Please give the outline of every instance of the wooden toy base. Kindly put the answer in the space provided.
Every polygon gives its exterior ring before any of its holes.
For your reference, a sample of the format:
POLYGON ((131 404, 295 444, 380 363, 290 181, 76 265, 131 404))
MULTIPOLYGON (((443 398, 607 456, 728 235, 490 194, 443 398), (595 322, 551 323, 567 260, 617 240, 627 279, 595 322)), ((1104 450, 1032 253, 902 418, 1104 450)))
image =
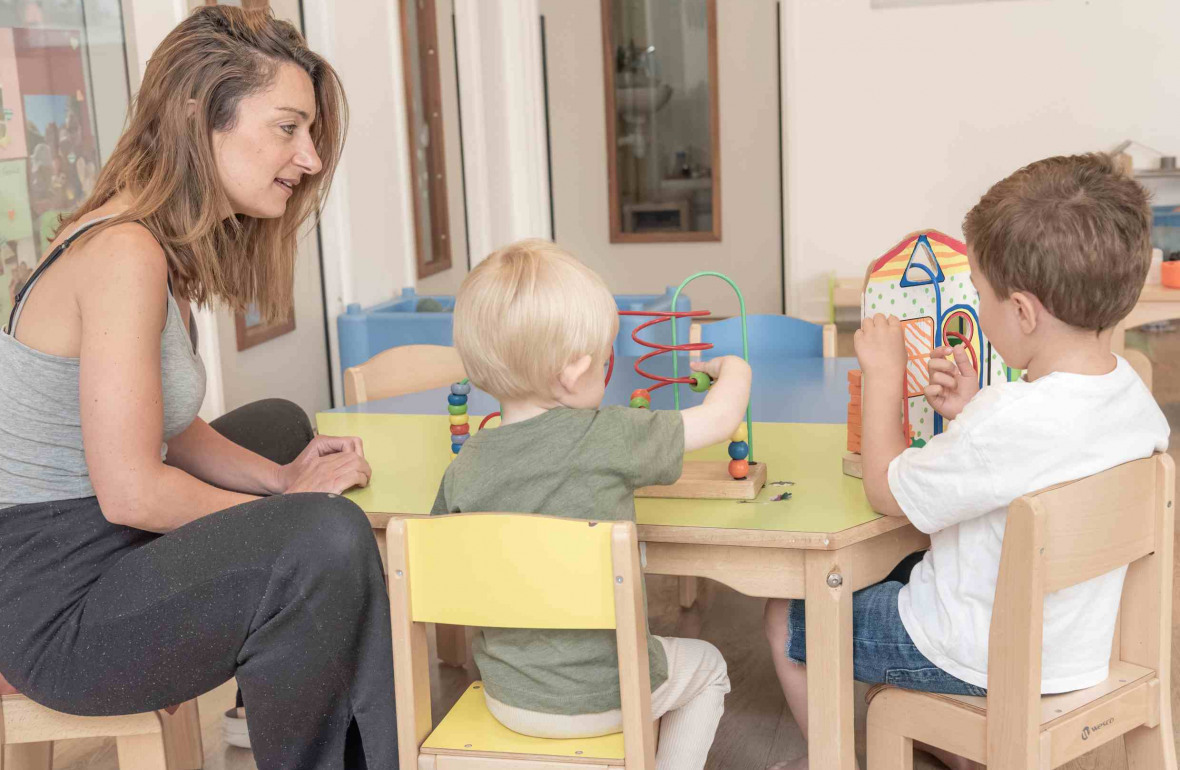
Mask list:
POLYGON ((858 453, 848 453, 843 456, 842 465, 844 474, 850 476, 857 478, 863 478, 862 463, 862 456, 858 453))
POLYGON ((735 480, 728 473, 728 461, 685 461, 681 478, 673 485, 644 487, 635 491, 635 497, 655 498, 706 499, 755 499, 766 483, 767 467, 765 463, 752 463, 749 467, 749 474, 745 479, 735 480))

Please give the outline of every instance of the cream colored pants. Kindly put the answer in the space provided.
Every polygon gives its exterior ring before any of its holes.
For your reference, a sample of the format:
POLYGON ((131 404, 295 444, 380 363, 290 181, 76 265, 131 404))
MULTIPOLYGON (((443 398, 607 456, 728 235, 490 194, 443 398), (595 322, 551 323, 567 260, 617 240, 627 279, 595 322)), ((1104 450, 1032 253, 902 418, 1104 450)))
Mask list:
MULTIPOLYGON (((661 720, 656 770, 702 770, 724 709, 724 699, 730 688, 726 663, 719 651, 710 643, 692 639, 656 637, 665 649, 668 663, 668 679, 652 693, 652 718, 661 720)), ((599 713, 579 715, 562 715, 529 711, 500 703, 484 693, 488 709, 498 721, 513 731, 530 736, 548 738, 585 738, 620 732, 622 728, 622 713, 620 709, 599 713)))

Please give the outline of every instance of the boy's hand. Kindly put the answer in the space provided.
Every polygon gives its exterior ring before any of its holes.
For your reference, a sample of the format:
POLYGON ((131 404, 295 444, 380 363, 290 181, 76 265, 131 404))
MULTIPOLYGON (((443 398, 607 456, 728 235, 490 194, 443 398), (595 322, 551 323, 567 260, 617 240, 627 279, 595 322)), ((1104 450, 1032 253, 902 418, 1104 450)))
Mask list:
POLYGON ((946 419, 953 420, 979 390, 978 373, 972 364, 971 357, 963 345, 941 346, 933 351, 929 364, 930 380, 925 390, 925 394, 931 406, 946 419))
POLYGON ((854 347, 862 371, 867 375, 886 380, 893 378, 900 382, 904 376, 907 360, 903 332, 900 321, 895 315, 887 317, 881 314, 863 319, 861 328, 854 333, 854 347))
POLYGON ((745 360, 738 356, 729 355, 711 359, 707 361, 691 362, 689 367, 693 371, 699 371, 704 372, 710 376, 713 380, 718 380, 725 369, 731 367, 748 369, 749 367, 745 360))

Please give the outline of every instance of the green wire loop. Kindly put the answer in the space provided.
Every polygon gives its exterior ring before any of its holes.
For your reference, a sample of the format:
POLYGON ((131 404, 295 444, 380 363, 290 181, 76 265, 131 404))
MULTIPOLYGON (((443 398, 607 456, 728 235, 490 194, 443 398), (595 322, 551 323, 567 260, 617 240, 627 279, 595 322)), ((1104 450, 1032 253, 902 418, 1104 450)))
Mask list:
MULTIPOLYGON (((672 312, 676 312, 678 299, 683 289, 690 283, 698 278, 708 276, 719 278, 725 281, 735 292, 739 301, 741 316, 743 358, 749 363, 749 358, 747 324, 747 314, 743 295, 733 280, 721 273, 713 271, 703 271, 694 274, 685 279, 676 290, 673 296, 671 307, 672 312)), ((746 413, 747 433, 747 442, 749 446, 748 461, 754 463, 754 435, 751 414, 751 407, 748 401, 746 413)), ((674 393, 675 409, 680 410, 680 383, 676 383, 674 393)), ((677 345, 677 318, 672 318, 672 347, 677 345)), ((678 358, 677 351, 673 351, 673 378, 678 378, 678 358)))

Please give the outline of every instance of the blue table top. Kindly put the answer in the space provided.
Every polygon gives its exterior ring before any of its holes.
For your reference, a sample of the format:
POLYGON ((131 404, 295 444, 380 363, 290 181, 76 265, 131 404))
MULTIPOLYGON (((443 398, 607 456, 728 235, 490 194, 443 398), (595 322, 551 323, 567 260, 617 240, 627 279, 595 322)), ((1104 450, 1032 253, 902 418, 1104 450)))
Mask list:
MULTIPOLYGON (((753 377, 751 393, 751 418, 757 422, 806 423, 846 423, 848 399, 847 372, 858 367, 856 358, 767 358, 751 358, 753 377)), ((329 410, 334 413, 423 414, 446 414, 448 386, 420 392, 372 401, 359 405, 329 410)), ((603 401, 604 406, 629 404, 632 390, 656 384, 637 374, 634 369, 636 358, 616 358, 614 372, 603 401)), ((486 415, 499 410, 497 402, 489 395, 473 387, 468 402, 469 414, 486 415)), ((651 409, 674 409, 673 385, 668 385, 652 393, 651 409)), ((643 366, 646 371, 671 377, 671 355, 665 354, 646 361, 643 366)), ((686 386, 680 386, 680 408, 701 404, 705 394, 694 393, 686 386)), ((679 367, 681 377, 689 373, 687 356, 681 356, 679 367)))

